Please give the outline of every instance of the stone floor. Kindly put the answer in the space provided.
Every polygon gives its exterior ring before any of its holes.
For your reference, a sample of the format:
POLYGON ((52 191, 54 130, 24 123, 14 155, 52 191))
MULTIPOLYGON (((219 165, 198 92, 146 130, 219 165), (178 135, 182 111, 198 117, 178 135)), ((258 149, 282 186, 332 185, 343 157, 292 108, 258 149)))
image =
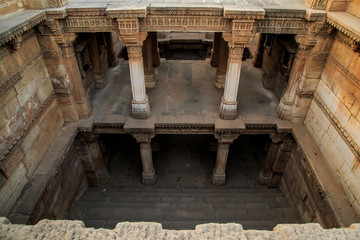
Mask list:
POLYGON ((300 222, 297 212, 287 201, 278 189, 269 189, 257 183, 257 175, 259 171, 258 150, 262 148, 267 136, 244 136, 234 142, 231 148, 227 168, 227 182, 225 186, 213 186, 210 182, 211 171, 215 163, 216 155, 210 143, 216 142, 212 135, 157 135, 153 141, 158 146, 153 155, 154 164, 158 179, 154 186, 145 186, 141 184, 141 162, 139 147, 133 138, 127 135, 114 135, 112 136, 102 136, 104 140, 113 143, 112 147, 113 151, 108 166, 112 176, 110 181, 107 185, 97 188, 89 188, 71 210, 67 218, 80 220, 84 221, 87 227, 104 228, 114 228, 117 222, 126 221, 133 222, 137 221, 158 222, 162 224, 164 229, 194 229, 197 224, 213 222, 217 223, 230 222, 241 223, 245 229, 272 229, 279 223, 296 223, 300 222))
MULTIPOLYGON (((147 89, 152 117, 159 118, 166 116, 193 115, 201 116, 215 119, 219 113, 220 100, 223 94, 223 89, 219 89, 215 88, 213 83, 216 76, 216 68, 210 66, 209 60, 162 60, 160 66, 155 69, 155 75, 157 82, 156 87, 152 89, 147 89)), ((261 83, 262 75, 262 70, 252 66, 251 60, 243 61, 238 96, 238 117, 241 117, 245 123, 250 122, 263 123, 274 123, 278 118, 275 110, 279 100, 272 91, 263 88, 261 83)), ((109 70, 107 74, 107 79, 108 83, 105 88, 96 90, 92 98, 92 103, 94 115, 104 115, 121 114, 127 117, 131 117, 131 108, 130 104, 131 94, 130 76, 127 60, 121 64, 109 70)))

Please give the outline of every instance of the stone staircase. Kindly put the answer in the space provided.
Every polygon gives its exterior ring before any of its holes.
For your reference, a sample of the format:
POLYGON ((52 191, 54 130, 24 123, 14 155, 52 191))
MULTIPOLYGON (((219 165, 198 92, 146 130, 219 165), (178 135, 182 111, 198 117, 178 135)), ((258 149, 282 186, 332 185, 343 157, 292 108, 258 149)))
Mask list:
POLYGON ((253 189, 247 188, 224 188, 220 187, 208 188, 163 188, 140 186, 141 187, 93 188, 89 188, 87 191, 69 212, 68 219, 75 219, 84 221, 87 227, 104 228, 114 228, 118 222, 128 221, 133 222, 143 221, 152 222, 158 222, 162 224, 164 229, 195 229, 196 225, 209 222, 222 223, 233 222, 242 224, 245 229, 273 229, 278 223, 299 223, 300 220, 296 210, 291 206, 278 189, 258 188, 253 189))

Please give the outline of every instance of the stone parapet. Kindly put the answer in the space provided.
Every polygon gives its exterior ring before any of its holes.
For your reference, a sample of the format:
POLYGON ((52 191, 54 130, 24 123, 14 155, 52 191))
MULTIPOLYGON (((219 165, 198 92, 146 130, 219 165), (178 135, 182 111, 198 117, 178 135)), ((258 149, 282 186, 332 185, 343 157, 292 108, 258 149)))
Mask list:
POLYGON ((2 217, 0 220, 0 238, 3 239, 87 239, 156 239, 160 240, 173 239, 179 239, 183 240, 192 239, 279 239, 360 239, 360 224, 352 224, 349 228, 329 229, 323 229, 320 225, 315 223, 305 224, 280 224, 275 227, 273 231, 248 230, 244 230, 242 225, 234 223, 220 224, 212 223, 197 225, 195 230, 165 230, 160 223, 132 222, 134 223, 126 222, 118 223, 114 229, 103 229, 85 228, 83 221, 49 220, 42 220, 37 224, 32 226, 11 224, 6 218, 2 217))

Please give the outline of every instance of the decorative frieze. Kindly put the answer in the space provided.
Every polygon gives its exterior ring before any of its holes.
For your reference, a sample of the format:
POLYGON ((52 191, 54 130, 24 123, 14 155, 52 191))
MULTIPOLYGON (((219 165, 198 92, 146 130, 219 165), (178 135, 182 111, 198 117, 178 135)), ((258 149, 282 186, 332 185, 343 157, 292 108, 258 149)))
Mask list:
POLYGON ((328 16, 326 20, 326 22, 344 34, 356 42, 360 42, 360 35, 357 34, 350 29, 346 28, 347 27, 339 23, 328 14, 328 16))
POLYGON ((306 0, 305 3, 306 6, 311 8, 314 9, 321 10, 325 10, 328 0, 306 0))
POLYGON ((221 8, 202 8, 198 9, 194 7, 190 9, 176 8, 167 7, 165 8, 150 8, 148 12, 149 15, 172 16, 183 16, 187 15, 196 16, 223 16, 223 12, 221 8))
POLYGON ((109 32, 116 31, 117 29, 117 25, 115 20, 113 19, 99 16, 95 16, 93 17, 67 17, 62 23, 64 31, 73 33, 80 32, 109 32))
POLYGON ((231 32, 232 27, 231 20, 221 17, 216 17, 208 16, 210 17, 190 16, 192 17, 184 16, 149 16, 139 20, 140 30, 143 31, 199 31, 222 32, 231 32))
POLYGON ((330 55, 329 54, 328 60, 336 66, 345 77, 353 83, 356 87, 360 89, 360 78, 353 74, 344 66, 332 56, 330 55))
POLYGON ((290 18, 286 19, 282 18, 267 18, 263 20, 256 21, 255 25, 256 27, 256 32, 262 33, 283 34, 305 34, 307 31, 309 23, 304 19, 300 18, 290 18))
POLYGON ((139 20, 137 19, 119 19, 117 20, 118 24, 118 27, 120 35, 135 35, 139 33, 139 20))
POLYGON ((360 47, 360 42, 358 42, 354 40, 345 34, 341 32, 337 32, 335 36, 335 39, 341 42, 350 48, 354 51, 359 51, 360 47))
POLYGON ((320 96, 319 94, 315 93, 314 95, 314 99, 317 104, 326 116, 344 141, 348 146, 349 148, 354 154, 358 162, 359 161, 360 163, 360 148, 354 140, 346 129, 340 122, 327 106, 320 96))
POLYGON ((62 7, 68 3, 68 0, 48 0, 48 4, 50 8, 62 7))

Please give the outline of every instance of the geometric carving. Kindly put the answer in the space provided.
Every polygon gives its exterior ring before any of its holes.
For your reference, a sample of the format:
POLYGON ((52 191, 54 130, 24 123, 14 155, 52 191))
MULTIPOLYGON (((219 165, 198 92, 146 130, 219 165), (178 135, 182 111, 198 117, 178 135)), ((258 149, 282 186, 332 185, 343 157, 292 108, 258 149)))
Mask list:
POLYGON ((306 20, 299 18, 286 19, 280 18, 270 18, 268 19, 260 20, 255 22, 256 28, 256 32, 264 33, 283 34, 305 34, 307 31, 308 26, 308 22, 306 20))
POLYGON ((140 29, 143 31, 162 31, 160 30, 169 31, 200 31, 223 32, 230 32, 232 27, 231 20, 220 17, 216 17, 208 16, 206 17, 194 16, 149 16, 145 18, 139 19, 140 29))
POLYGON ((62 23, 65 32, 100 32, 98 31, 107 32, 116 31, 117 29, 117 25, 114 19, 103 17, 99 16, 101 17, 67 17, 62 23))
POLYGON ((328 1, 326 0, 306 0, 305 3, 306 6, 311 8, 314 9, 321 10, 325 10, 326 6, 328 1))

